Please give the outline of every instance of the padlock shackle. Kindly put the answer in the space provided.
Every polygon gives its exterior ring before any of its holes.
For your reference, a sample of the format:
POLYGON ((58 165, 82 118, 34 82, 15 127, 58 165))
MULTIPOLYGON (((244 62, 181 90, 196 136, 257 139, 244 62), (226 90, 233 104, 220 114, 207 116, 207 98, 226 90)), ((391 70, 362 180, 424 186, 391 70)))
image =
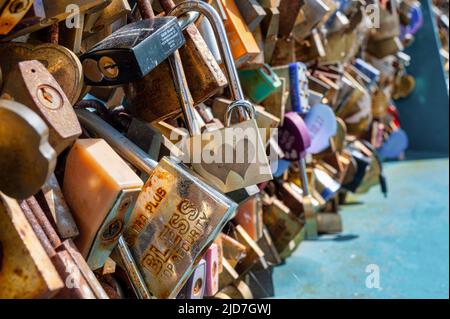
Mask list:
POLYGON ((185 74, 180 55, 177 49, 168 59, 173 76, 174 85, 182 110, 187 128, 191 136, 201 135, 201 129, 195 117, 194 110, 194 103, 192 97, 189 90, 185 74))
POLYGON ((139 170, 148 174, 151 174, 153 170, 157 167, 158 163, 152 159, 140 148, 95 114, 86 110, 80 109, 75 110, 75 111, 80 122, 88 131, 93 133, 102 138, 122 157, 129 162, 139 170))
MULTIPOLYGON (((175 6, 168 14, 173 16, 180 17, 192 11, 198 12, 204 16, 210 23, 217 38, 216 39, 226 68, 226 72, 233 100, 238 101, 245 101, 245 99, 231 49, 223 22, 218 12, 210 5, 204 2, 191 0, 183 2, 175 6)), ((248 120, 249 118, 247 113, 243 110, 239 108, 239 113, 241 120, 248 120)))

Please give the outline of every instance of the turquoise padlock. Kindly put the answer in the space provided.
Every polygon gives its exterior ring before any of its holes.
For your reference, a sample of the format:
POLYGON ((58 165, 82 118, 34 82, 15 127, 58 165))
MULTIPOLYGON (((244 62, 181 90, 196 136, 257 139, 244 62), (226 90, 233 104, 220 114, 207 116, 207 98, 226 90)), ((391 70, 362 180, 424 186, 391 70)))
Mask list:
POLYGON ((259 104, 271 94, 275 92, 282 84, 282 82, 269 65, 265 64, 259 69, 247 69, 239 71, 239 76, 243 90, 245 95, 255 103, 259 104))

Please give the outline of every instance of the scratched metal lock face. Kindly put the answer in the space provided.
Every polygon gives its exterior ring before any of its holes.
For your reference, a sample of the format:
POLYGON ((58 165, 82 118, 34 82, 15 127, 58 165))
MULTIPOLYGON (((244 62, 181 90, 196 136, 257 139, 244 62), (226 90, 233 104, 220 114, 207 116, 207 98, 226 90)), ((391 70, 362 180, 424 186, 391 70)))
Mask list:
POLYGON ((236 208, 235 204, 221 201, 208 194, 208 190, 192 181, 191 177, 187 175, 184 170, 167 158, 163 159, 151 175, 138 198, 125 232, 125 237, 150 291, 158 298, 175 298, 188 279, 208 247, 215 239, 236 208))
POLYGON ((6 79, 3 89, 1 93, 11 97, 18 102, 26 105, 42 117, 49 127, 50 132, 49 141, 58 154, 72 144, 81 133, 81 127, 70 103, 63 91, 56 81, 43 65, 37 61, 25 61, 19 63, 10 73, 6 79))
POLYGON ((148 19, 129 24, 118 30, 100 42, 81 57, 82 62, 85 74, 85 80, 88 85, 99 86, 108 86, 126 84, 144 77, 148 74, 176 50, 180 48, 185 42, 181 29, 175 17, 159 17, 154 19, 148 19))

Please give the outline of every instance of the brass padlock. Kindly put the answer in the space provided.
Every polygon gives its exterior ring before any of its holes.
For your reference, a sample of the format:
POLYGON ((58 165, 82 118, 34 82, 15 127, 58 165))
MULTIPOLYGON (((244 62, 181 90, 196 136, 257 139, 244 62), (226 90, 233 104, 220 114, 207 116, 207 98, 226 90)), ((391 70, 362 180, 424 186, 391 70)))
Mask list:
POLYGON ((258 245, 248 234, 240 225, 230 225, 230 235, 233 237, 246 247, 246 253, 245 257, 238 262, 236 266, 236 270, 241 276, 247 273, 251 270, 255 268, 260 269, 264 269, 269 268, 266 259, 265 261, 264 253, 258 245))
POLYGON ((54 296, 64 285, 62 280, 43 247, 30 225, 16 200, 10 198, 0 192, 0 229, 3 229, 0 233, 1 265, 0 272, 0 298, 4 299, 19 298, 49 298, 54 296))
POLYGON ((0 157, 0 191, 11 197, 22 199, 28 197, 37 193, 42 186, 53 172, 55 168, 57 155, 53 148, 49 145, 48 138, 49 131, 44 121, 36 114, 24 105, 12 101, 0 99, 0 148, 1 152, 0 157))
POLYGON ((31 7, 33 4, 34 0, 8 0, 6 4, 0 3, 0 35, 5 35, 9 33, 20 21, 31 7), (3 6, 6 6, 2 9, 2 8, 3 6))
POLYGON ((78 100, 82 92, 83 86, 82 66, 77 56, 65 47, 54 44, 50 44, 34 45, 26 43, 12 42, 0 43, 0 55, 3 59, 0 59, 0 66, 3 72, 3 77, 6 78, 10 71, 20 62, 30 60, 36 60, 42 62, 61 87, 71 104, 74 105, 78 100))
POLYGON ((42 117, 49 127, 50 131, 49 138, 49 142, 58 154, 74 143, 74 142, 81 133, 81 127, 73 110, 72 106, 61 88, 53 77, 41 63, 37 61, 24 61, 18 63, 14 69, 11 69, 6 79, 1 93, 5 96, 11 97, 18 102, 26 105, 42 117))
POLYGON ((234 213, 237 205, 212 188, 170 158, 163 158, 159 165, 148 157, 143 151, 93 114, 84 110, 77 111, 80 120, 87 130, 95 133, 106 139, 123 157, 138 169, 150 175, 150 176, 139 197, 125 232, 127 242, 149 289, 157 298, 175 298, 199 261, 202 254, 215 239, 227 221, 229 221, 234 213), (149 234, 158 234, 156 238, 149 234))
POLYGON ((91 268, 95 270, 102 267, 107 258, 116 245, 119 236, 124 230, 135 201, 141 190, 143 183, 139 178, 127 165, 108 145, 103 139, 83 139, 77 141, 68 156, 66 163, 63 191, 68 204, 72 211, 80 231, 80 236, 76 239, 76 243, 91 268))
POLYGON ((304 0, 305 3, 296 19, 295 25, 293 29, 292 34, 294 38, 297 42, 300 42, 306 38, 310 34, 312 29, 319 26, 322 21, 326 21, 333 11, 335 10, 336 6, 333 1, 313 0, 304 0))
POLYGON ((282 259, 288 258, 298 246, 304 238, 305 236, 304 222, 294 215, 288 207, 284 205, 281 201, 275 198, 265 199, 264 206, 264 222, 273 240, 274 245, 278 253, 282 259))
POLYGON ((222 245, 223 253, 223 257, 231 267, 235 268, 238 263, 244 258, 246 257, 246 250, 247 252, 246 246, 241 243, 235 239, 223 233, 219 235, 222 245))

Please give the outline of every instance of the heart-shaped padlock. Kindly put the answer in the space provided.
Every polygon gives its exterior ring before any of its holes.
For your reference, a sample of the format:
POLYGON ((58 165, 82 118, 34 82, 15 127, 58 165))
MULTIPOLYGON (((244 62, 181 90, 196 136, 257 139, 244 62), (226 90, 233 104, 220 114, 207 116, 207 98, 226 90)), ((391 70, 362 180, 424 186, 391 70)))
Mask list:
POLYGON ((292 112, 288 112, 285 116, 283 125, 279 129, 279 144, 281 148, 285 154, 285 159, 291 161, 297 161, 302 158, 306 155, 306 151, 311 145, 311 138, 306 125, 304 121, 298 113, 292 112))

